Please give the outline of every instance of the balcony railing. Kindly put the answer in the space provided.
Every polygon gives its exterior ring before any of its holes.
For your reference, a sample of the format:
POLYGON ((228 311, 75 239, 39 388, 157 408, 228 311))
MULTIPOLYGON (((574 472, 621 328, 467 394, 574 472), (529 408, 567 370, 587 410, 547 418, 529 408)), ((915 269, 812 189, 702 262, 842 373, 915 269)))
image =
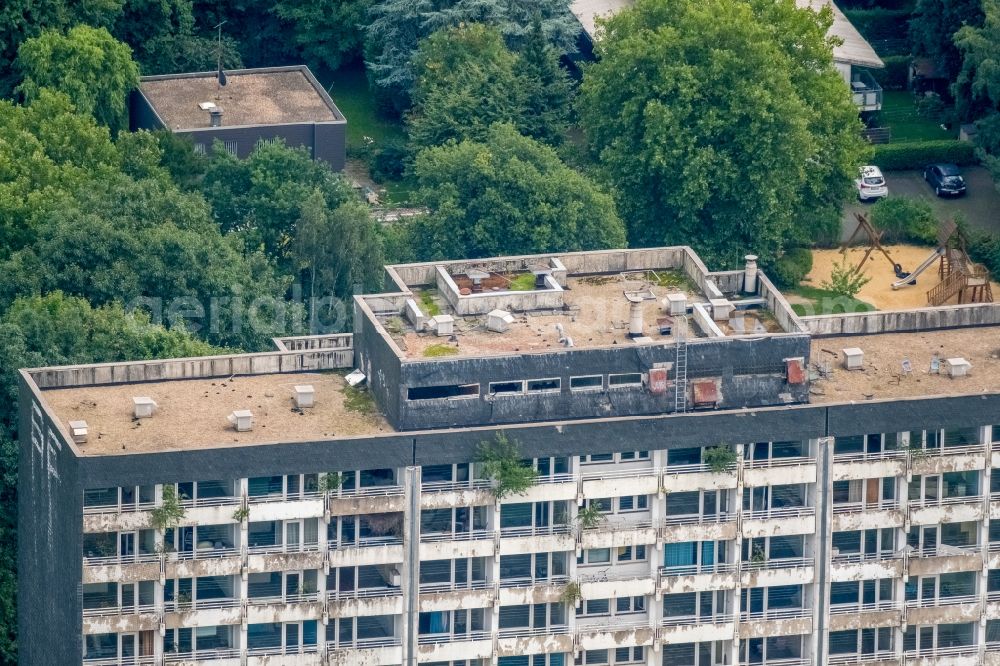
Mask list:
POLYGON ((815 507, 802 506, 796 507, 776 507, 760 510, 744 511, 743 518, 750 520, 775 519, 799 517, 803 517, 815 515, 815 507))
POLYGON ((883 91, 881 87, 874 79, 870 73, 865 70, 852 70, 852 79, 850 84, 853 103, 862 110, 876 110, 881 108, 883 91))
POLYGON ((307 490, 297 494, 274 493, 259 495, 251 495, 246 499, 250 505, 266 503, 307 501, 322 498, 326 495, 324 491, 316 490, 307 490))
POLYGON ((171 551, 167 554, 171 559, 182 560, 195 560, 212 559, 235 556, 239 554, 239 550, 235 547, 227 546, 218 548, 212 547, 198 548, 190 550, 176 551, 171 551))
POLYGON ((804 617, 808 617, 812 615, 812 608, 799 607, 797 608, 783 608, 769 609, 761 611, 741 611, 740 616, 740 622, 777 620, 794 619, 804 617))
POLYGON ((116 604, 112 605, 89 608, 84 608, 82 612, 83 617, 100 617, 105 616, 128 615, 146 614, 155 612, 155 606, 152 604, 134 605, 125 605, 116 604))
POLYGON ((922 648, 913 650, 907 650, 903 653, 906 658, 927 658, 955 656, 970 656, 978 654, 978 645, 959 646, 937 647, 922 648))
POLYGON ((976 555, 980 553, 981 547, 977 544, 957 546, 942 544, 935 546, 925 546, 919 549, 912 549, 910 552, 910 558, 922 558, 967 555, 976 555))
POLYGON ((554 575, 547 578, 517 577, 502 578, 499 582, 499 588, 505 588, 532 587, 539 585, 562 585, 567 583, 569 579, 567 575, 554 575))
POLYGON ((235 505, 241 503, 243 499, 239 496, 221 496, 223 497, 189 498, 182 498, 178 501, 184 508, 201 507, 224 506, 235 505))
POLYGON ((482 580, 478 581, 469 581, 462 583, 453 582, 425 583, 420 584, 419 589, 419 594, 434 594, 461 591, 489 590, 494 588, 494 584, 489 581, 482 580))
POLYGON ((247 657, 270 656, 289 656, 303 654, 315 654, 319 652, 319 645, 301 645, 299 646, 280 646, 247 648, 246 653, 247 657))
POLYGON ((832 562, 839 564, 848 564, 878 561, 887 561, 898 560, 902 558, 901 554, 895 551, 883 550, 885 551, 872 552, 842 553, 832 556, 832 562))
POLYGON ((827 663, 831 666, 837 666, 849 664, 867 664, 881 660, 895 660, 895 653, 891 650, 882 650, 882 651, 859 653, 835 654, 830 654, 827 663))
POLYGON ((918 498, 909 500, 908 505, 911 508, 927 508, 971 503, 976 504, 983 502, 983 496, 979 494, 973 495, 962 495, 946 497, 942 497, 918 498))
POLYGON ((120 503, 101 505, 85 505, 83 511, 83 515, 111 514, 128 513, 143 511, 149 511, 155 508, 156 503, 152 501, 148 502, 120 503))
POLYGON ((894 499, 884 499, 877 502, 858 502, 834 503, 832 509, 832 513, 836 515, 841 514, 890 510, 894 510, 899 508, 898 500, 894 499))
POLYGON ((357 638, 353 640, 342 640, 339 642, 330 642, 326 643, 328 651, 344 650, 351 649, 369 649, 399 646, 401 645, 401 637, 387 636, 389 637, 375 637, 357 638))
POLYGON ((456 481, 442 481, 422 482, 421 487, 421 492, 447 492, 480 489, 486 489, 491 487, 491 481, 487 479, 472 479, 474 480, 456 481))
POLYGON ((494 530, 481 529, 469 531, 440 533, 421 534, 420 538, 421 542, 445 542, 483 540, 489 540, 494 538, 494 530))
POLYGON ((714 562, 716 563, 704 564, 663 566, 659 568, 660 577, 685 576, 703 574, 720 574, 732 572, 736 570, 736 563, 728 562, 714 562))
POLYGON ((89 557, 85 556, 83 559, 84 566, 127 565, 154 562, 158 562, 162 556, 157 553, 133 553, 129 554, 121 554, 106 556, 89 557))
POLYGON ((974 443, 972 444, 966 444, 951 446, 933 447, 918 449, 917 456, 932 457, 939 457, 957 455, 973 455, 985 453, 984 443, 974 443))
POLYGON ((365 548, 384 547, 402 544, 402 536, 387 535, 385 536, 379 536, 363 537, 353 540, 340 541, 335 539, 328 540, 327 545, 328 549, 332 550, 356 548, 365 548))
POLYGON ((654 467, 645 467, 643 468, 636 468, 619 470, 597 471, 581 473, 580 477, 583 481, 594 480, 608 480, 628 478, 658 476, 658 469, 654 467))
POLYGON ((569 633, 569 626, 561 625, 554 625, 547 627, 522 627, 502 628, 498 630, 497 634, 499 638, 514 638, 540 636, 555 635, 564 635, 569 633))
POLYGON ((720 512, 720 513, 704 515, 696 513, 692 514, 674 515, 668 516, 663 519, 662 526, 667 527, 696 524, 715 524, 733 522, 736 518, 736 513, 726 512, 720 512))
POLYGON ((568 534, 572 531, 572 526, 565 524, 555 524, 557 525, 518 527, 505 527, 500 530, 501 537, 506 538, 521 537, 544 536, 568 534))
POLYGON ((263 606, 314 602, 319 600, 319 592, 304 592, 302 593, 296 593, 256 596, 248 597, 247 602, 248 606, 263 606))
POLYGON ((400 485, 389 485, 385 486, 372 486, 356 488, 341 488, 336 491, 331 492, 331 499, 370 496, 398 496, 404 494, 404 488, 400 485))
POLYGON ((907 453, 906 449, 889 449, 880 451, 868 452, 835 453, 833 457, 834 463, 845 463, 864 462, 905 458, 907 453))
POLYGON ((447 633, 427 634, 422 634, 418 636, 418 645, 426 645, 474 641, 490 640, 492 636, 490 632, 486 630, 476 630, 458 634, 447 633))
POLYGON ((900 602, 891 600, 881 600, 874 602, 863 603, 859 602, 839 603, 830 605, 830 615, 852 614, 893 610, 898 610, 900 607, 900 602))
POLYGON ((143 656, 122 657, 106 658, 103 657, 91 658, 84 657, 83 662, 84 666, 154 666, 155 662, 155 656, 143 656))
MULTIPOLYGON (((577 634, 585 634, 597 632, 611 632, 647 628, 651 626, 648 618, 629 620, 624 620, 622 615, 591 618, 594 621, 589 621, 587 617, 583 616, 577 616, 577 634)), ((633 613, 632 615, 636 615, 639 613, 633 613)), ((623 616, 627 619, 628 615, 623 616)))
POLYGON ((905 604, 907 608, 919 608, 940 607, 978 603, 979 599, 979 595, 962 595, 948 596, 933 598, 921 598, 906 600, 905 604))
POLYGON ((810 666, 811 660, 807 658, 788 658, 784 659, 767 659, 761 662, 740 662, 739 666, 810 666))
POLYGON ((777 569, 795 569, 813 566, 814 562, 813 558, 803 557, 795 557, 791 558, 783 558, 765 559, 761 561, 740 561, 740 571, 768 570, 777 569))
POLYGON ((796 456, 792 457, 771 458, 759 459, 752 459, 744 460, 743 464, 745 469, 772 468, 797 466, 815 464, 815 458, 811 456, 796 456))
POLYGON ((241 650, 237 648, 216 648, 180 653, 164 653, 163 662, 167 664, 186 662, 205 662, 214 660, 231 659, 236 659, 241 657, 241 650))
POLYGON ((248 546, 247 553, 251 555, 258 554, 290 553, 315 552, 319 550, 319 542, 310 541, 296 544, 276 544, 248 546))
POLYGON ((536 479, 536 484, 553 484, 575 482, 577 479, 576 475, 569 473, 559 473, 557 474, 551 474, 543 476, 539 475, 536 479))
POLYGON ((327 599, 332 601, 339 600, 355 599, 379 597, 393 597, 402 595, 402 588, 385 586, 387 587, 381 587, 363 588, 352 590, 327 590, 327 599))
POLYGON ((240 598, 217 598, 215 599, 198 599, 189 601, 169 600, 164 600, 164 612, 178 612, 194 610, 200 610, 230 608, 240 606, 242 602, 240 598))
POLYGON ((692 626, 707 624, 726 624, 734 621, 734 616, 730 613, 718 613, 710 615, 696 615, 674 616, 663 617, 660 623, 661 627, 692 626))

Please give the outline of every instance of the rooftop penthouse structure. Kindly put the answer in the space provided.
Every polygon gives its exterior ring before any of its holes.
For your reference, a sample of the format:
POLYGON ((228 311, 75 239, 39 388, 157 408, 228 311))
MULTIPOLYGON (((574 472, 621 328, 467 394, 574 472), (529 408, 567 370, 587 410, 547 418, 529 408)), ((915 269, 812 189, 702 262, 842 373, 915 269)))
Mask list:
POLYGON ((356 296, 353 333, 276 339, 271 352, 21 370, 19 631, 22 664, 274 666, 327 664, 509 666, 913 664, 923 666, 1000 664, 1000 306, 984 304, 799 317, 749 255, 742 270, 713 272, 687 247, 671 247, 387 266, 385 293, 356 296), (482 463, 488 455, 503 455, 509 442, 537 475, 521 492, 504 492, 482 463))

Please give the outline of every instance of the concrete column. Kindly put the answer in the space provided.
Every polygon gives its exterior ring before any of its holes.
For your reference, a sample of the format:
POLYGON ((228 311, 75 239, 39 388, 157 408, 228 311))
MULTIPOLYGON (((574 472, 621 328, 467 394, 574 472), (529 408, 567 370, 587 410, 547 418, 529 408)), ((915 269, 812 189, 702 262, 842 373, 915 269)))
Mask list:
POLYGON ((403 544, 404 560, 400 568, 401 580, 401 587, 403 591, 404 611, 401 633, 403 652, 403 663, 412 666, 417 666, 418 621, 419 617, 419 568, 421 468, 415 466, 404 469, 404 491, 407 514, 404 524, 403 544))
POLYGON ((815 630, 811 637, 813 661, 818 666, 826 664, 828 653, 829 623, 829 587, 832 544, 832 469, 834 437, 822 437, 811 444, 814 448, 817 467, 817 481, 815 485, 814 496, 816 511, 816 526, 813 538, 815 577, 813 587, 813 613, 815 630))

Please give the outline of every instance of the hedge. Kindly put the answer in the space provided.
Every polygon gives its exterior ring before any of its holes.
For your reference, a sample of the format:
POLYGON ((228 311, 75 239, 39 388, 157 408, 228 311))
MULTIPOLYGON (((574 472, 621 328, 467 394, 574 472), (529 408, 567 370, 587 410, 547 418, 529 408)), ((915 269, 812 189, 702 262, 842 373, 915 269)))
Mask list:
POLYGON ((885 67, 884 69, 873 69, 869 70, 875 79, 883 88, 891 90, 903 90, 907 88, 910 65, 912 58, 908 55, 882 56, 885 67))
POLYGON ((966 166, 978 163, 972 142, 954 140, 936 140, 916 142, 901 142, 875 145, 873 163, 884 170, 922 169, 929 164, 937 162, 953 163, 960 166, 966 166))
POLYGON ((782 288, 792 288, 797 286, 812 269, 813 259, 811 250, 807 248, 794 248, 785 252, 775 263, 770 272, 778 286, 782 288))

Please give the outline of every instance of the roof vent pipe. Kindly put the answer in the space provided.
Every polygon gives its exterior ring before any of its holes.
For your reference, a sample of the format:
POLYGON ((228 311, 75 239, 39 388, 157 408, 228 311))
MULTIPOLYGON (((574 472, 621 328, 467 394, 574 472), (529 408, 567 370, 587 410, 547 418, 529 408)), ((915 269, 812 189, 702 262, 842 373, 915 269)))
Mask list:
POLYGON ((218 107, 214 107, 209 110, 210 118, 210 127, 222 127, 222 118, 223 110, 218 107))
POLYGON ((757 291, 757 272, 758 274, 757 261, 758 257, 749 253, 745 258, 744 287, 743 289, 745 293, 755 294, 757 291))

